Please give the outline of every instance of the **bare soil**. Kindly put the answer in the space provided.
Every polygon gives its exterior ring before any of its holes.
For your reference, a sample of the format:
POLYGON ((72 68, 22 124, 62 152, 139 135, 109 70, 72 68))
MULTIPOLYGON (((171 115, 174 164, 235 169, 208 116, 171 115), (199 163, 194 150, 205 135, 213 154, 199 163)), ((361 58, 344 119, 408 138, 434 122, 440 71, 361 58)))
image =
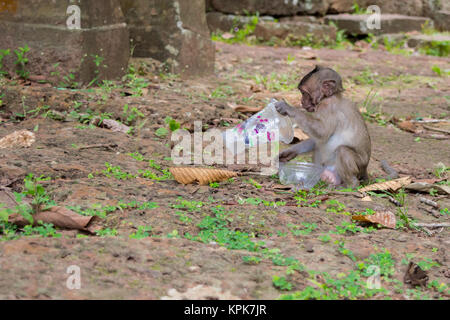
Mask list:
MULTIPOLYGON (((90 208, 94 205, 116 205, 119 201, 156 202, 160 207, 146 210, 129 209, 113 211, 95 223, 104 228, 117 229, 118 235, 111 237, 88 236, 79 239, 75 230, 59 230, 61 238, 25 237, 0 242, 0 299, 158 299, 173 295, 173 289, 189 298, 277 299, 283 293, 300 291, 321 282, 321 278, 300 270, 286 276, 286 268, 265 257, 257 264, 247 264, 242 257, 259 255, 244 249, 232 250, 213 242, 207 243, 186 239, 185 234, 198 235, 200 221, 211 213, 211 208, 221 204, 230 216, 228 229, 250 234, 257 241, 264 241, 263 249, 279 249, 282 255, 295 258, 308 270, 326 272, 335 278, 357 269, 356 265, 373 254, 389 251, 395 264, 392 279, 397 279, 401 285, 383 279, 382 284, 390 293, 378 293, 371 298, 413 299, 417 298, 403 281, 408 262, 433 261, 434 265, 426 270, 429 280, 450 285, 448 248, 450 244, 449 228, 431 229, 432 235, 420 230, 404 228, 391 229, 379 228, 369 233, 331 234, 328 242, 319 239, 345 222, 352 222, 349 215, 330 212, 327 200, 336 200, 346 205, 345 211, 353 213, 369 209, 397 211, 397 207, 387 199, 373 196, 371 202, 364 202, 353 193, 310 196, 309 201, 320 200, 319 207, 288 205, 274 207, 239 203, 239 199, 254 198, 275 201, 295 202, 294 193, 273 189, 276 178, 252 176, 262 187, 258 189, 244 176, 216 187, 192 185, 184 186, 173 180, 159 181, 143 178, 119 180, 101 173, 107 162, 133 174, 149 168, 147 162, 134 159, 127 154, 137 152, 166 168, 170 166, 171 138, 159 138, 154 131, 165 125, 164 120, 168 115, 189 128, 196 119, 209 126, 222 128, 221 119, 241 121, 249 115, 234 112, 227 103, 260 107, 273 95, 298 105, 301 97, 295 90, 296 82, 317 63, 335 68, 345 80, 346 96, 362 106, 369 92, 378 93, 372 102, 379 116, 368 122, 373 149, 369 172, 372 180, 386 177, 380 166, 380 160, 386 160, 403 176, 409 175, 415 180, 436 178, 432 170, 440 161, 449 166, 450 152, 449 134, 438 140, 431 135, 437 132, 412 133, 401 130, 389 120, 391 116, 404 119, 422 117, 449 119, 450 78, 437 76, 431 69, 433 65, 449 70, 450 59, 425 56, 407 57, 374 50, 360 51, 322 49, 306 51, 294 48, 252 47, 217 43, 216 74, 207 78, 184 80, 173 77, 163 77, 148 67, 140 71, 152 83, 141 98, 122 94, 126 89, 61 90, 36 83, 6 81, 0 90, 4 95, 0 113, 0 137, 19 129, 36 130, 36 141, 30 148, 0 149, 0 186, 7 186, 18 193, 22 190, 23 178, 29 173, 52 177, 44 186, 57 205, 90 208), (47 104, 54 111, 71 112, 75 100, 81 103, 80 112, 87 109, 112 113, 112 118, 122 119, 123 106, 137 107, 145 116, 146 123, 131 136, 104 128, 83 126, 77 121, 63 121, 31 115, 17 122, 17 113, 23 113, 24 106, 30 110, 47 104), (66 287, 67 267, 77 265, 81 270, 81 290, 70 290, 66 287), (273 275, 284 276, 294 286, 288 291, 281 291, 272 284, 273 275), (316 228, 308 234, 294 236, 289 225, 316 224, 316 228), (252 76, 285 76, 273 87, 261 85, 252 76), (128 238, 140 226, 152 226, 151 236, 140 240, 128 238), (197 209, 173 208, 182 200, 203 202, 197 209), (340 251, 338 241, 345 241, 345 248, 353 253, 355 261, 340 251), (113 145, 109 148, 78 149, 98 144, 113 145), (315 55, 315 59, 307 59, 304 52, 315 55), (181 221, 179 211, 187 217, 189 221, 181 221), (191 290, 201 284, 204 291, 191 290)), ((408 192, 406 202, 409 218, 422 223, 450 223, 449 214, 440 214, 437 218, 421 208, 420 196, 437 202, 441 209, 450 207, 448 196, 412 193, 408 192)), ((425 287, 416 291, 423 298, 448 299, 448 292, 425 287)), ((140 59, 132 62, 142 67, 148 61, 140 59)))

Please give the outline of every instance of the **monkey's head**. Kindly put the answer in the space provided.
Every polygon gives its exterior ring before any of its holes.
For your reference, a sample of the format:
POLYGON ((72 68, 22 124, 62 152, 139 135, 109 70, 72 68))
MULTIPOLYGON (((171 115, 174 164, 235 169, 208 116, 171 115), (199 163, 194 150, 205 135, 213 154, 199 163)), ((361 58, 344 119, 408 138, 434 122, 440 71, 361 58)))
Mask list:
POLYGON ((334 95, 343 91, 342 80, 338 73, 332 69, 319 66, 316 66, 314 70, 307 74, 299 83, 298 88, 302 94, 302 106, 309 112, 315 112, 318 106, 323 99, 334 95))

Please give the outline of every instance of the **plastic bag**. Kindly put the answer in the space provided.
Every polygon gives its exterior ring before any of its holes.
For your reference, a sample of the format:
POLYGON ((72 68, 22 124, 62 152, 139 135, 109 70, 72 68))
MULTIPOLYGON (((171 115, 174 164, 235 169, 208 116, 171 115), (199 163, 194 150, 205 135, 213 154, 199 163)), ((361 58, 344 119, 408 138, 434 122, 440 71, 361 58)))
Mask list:
POLYGON ((279 178, 281 183, 286 185, 291 184, 295 185, 296 189, 301 189, 308 190, 313 188, 320 180, 321 175, 325 167, 313 163, 293 162, 288 162, 286 163, 280 163, 279 174, 279 178))
POLYGON ((253 147, 259 144, 269 143, 278 140, 287 144, 291 143, 294 137, 294 132, 293 125, 290 118, 286 116, 283 116, 276 111, 275 107, 276 99, 271 99, 269 103, 265 108, 237 126, 224 132, 225 145, 234 155, 235 151, 235 146, 238 141, 243 142, 246 149, 253 147), (276 136, 278 131, 278 137, 276 136))

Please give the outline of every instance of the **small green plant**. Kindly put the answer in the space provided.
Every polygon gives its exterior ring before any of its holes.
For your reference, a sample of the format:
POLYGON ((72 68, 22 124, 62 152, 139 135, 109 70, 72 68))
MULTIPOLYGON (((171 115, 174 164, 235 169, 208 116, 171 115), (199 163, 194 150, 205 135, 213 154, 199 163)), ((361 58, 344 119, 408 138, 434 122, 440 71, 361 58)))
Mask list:
POLYGON ((53 224, 49 223, 42 223, 42 221, 40 221, 40 225, 36 226, 28 225, 23 228, 23 234, 26 236, 39 235, 43 237, 47 237, 60 238, 61 234, 56 232, 55 228, 54 228, 53 224))
POLYGON ((30 174, 24 178, 24 185, 23 189, 21 193, 14 192, 16 204, 15 210, 8 209, 2 208, 5 206, 0 203, 0 220, 7 221, 8 216, 14 212, 17 212, 21 215, 28 221, 32 224, 34 220, 32 215, 49 208, 55 204, 50 198, 43 187, 39 182, 47 181, 51 178, 45 178, 44 176, 36 177, 32 174, 30 174), (32 198, 31 202, 31 206, 26 202, 24 200, 26 196, 32 198))
POLYGON ((326 203, 327 207, 326 212, 332 212, 338 214, 338 213, 345 214, 344 210, 346 209, 346 206, 342 203, 337 200, 331 199, 333 200, 328 200, 326 203))
POLYGON ((293 224, 288 224, 287 226, 290 230, 291 232, 294 236, 307 235, 317 228, 317 226, 315 223, 309 224, 311 223, 302 222, 303 228, 293 224))
POLYGON ((441 179, 446 177, 448 172, 450 172, 450 167, 447 166, 441 162, 434 166, 433 173, 437 178, 441 179))
POLYGON ((152 230, 152 227, 150 226, 138 226, 138 228, 136 232, 129 235, 129 238, 132 239, 142 239, 148 237, 150 237, 150 234, 152 230))
POLYGON ((124 119, 124 123, 127 125, 131 125, 134 124, 137 119, 146 117, 146 116, 135 107, 130 108, 127 103, 123 108, 122 119, 124 119))
POLYGON ((105 229, 97 230, 96 232, 97 236, 104 237, 108 237, 117 236, 118 232, 116 229, 106 228, 105 229))
POLYGON ((16 54, 16 59, 15 63, 17 67, 16 72, 18 76, 24 79, 28 79, 29 73, 26 69, 26 65, 28 64, 29 60, 26 56, 26 55, 30 50, 30 49, 26 44, 24 47, 20 47, 13 52, 16 54))
POLYGON ((232 87, 231 86, 227 86, 223 85, 216 88, 216 89, 211 92, 210 97, 213 98, 227 98, 230 96, 234 95, 234 91, 232 87))
POLYGON ((10 55, 11 52, 10 49, 0 49, 0 76, 4 76, 8 74, 4 69, 3 71, 4 66, 3 65, 3 61, 6 56, 10 55))
MULTIPOLYGON (((100 56, 97 54, 95 55, 91 54, 91 57, 94 63, 96 68, 94 72, 95 73, 95 77, 94 78, 87 86, 87 88, 91 87, 94 83, 95 84, 99 85, 98 81, 100 76, 100 67, 105 59, 104 57, 100 56)), ((106 64, 102 66, 105 68, 107 68, 106 64)))
POLYGON ((180 129, 181 126, 180 123, 179 123, 171 117, 169 116, 167 116, 164 121, 168 125, 171 132, 175 132, 176 130, 180 129))
POLYGON ((219 41, 229 43, 245 43, 249 44, 252 42, 248 39, 253 33, 259 21, 259 15, 251 16, 249 23, 244 26, 243 28, 235 27, 227 34, 217 33, 212 33, 212 41, 219 41))
POLYGON ((254 265, 256 265, 260 263, 262 259, 260 257, 252 256, 243 256, 242 258, 245 264, 254 265))
POLYGON ((361 8, 357 2, 354 2, 353 6, 352 4, 352 8, 353 14, 361 15, 365 14, 369 14, 368 13, 367 9, 365 9, 361 8))
POLYGON ((160 127, 162 128, 158 128, 155 132, 155 135, 160 138, 164 138, 169 134, 169 130, 163 127, 160 127))
POLYGON ((434 65, 433 65, 431 69, 433 69, 431 70, 439 76, 439 77, 448 76, 450 75, 450 70, 444 70, 439 67, 440 66, 434 65))
POLYGON ((285 277, 282 277, 274 275, 272 280, 273 282, 273 284, 277 289, 282 290, 288 291, 292 290, 293 286, 290 282, 287 281, 285 277))
POLYGON ((102 170, 102 172, 107 178, 113 177, 116 179, 121 180, 132 179, 137 177, 137 176, 127 172, 124 172, 122 168, 119 166, 113 166, 109 163, 107 162, 105 163, 106 169, 102 170))

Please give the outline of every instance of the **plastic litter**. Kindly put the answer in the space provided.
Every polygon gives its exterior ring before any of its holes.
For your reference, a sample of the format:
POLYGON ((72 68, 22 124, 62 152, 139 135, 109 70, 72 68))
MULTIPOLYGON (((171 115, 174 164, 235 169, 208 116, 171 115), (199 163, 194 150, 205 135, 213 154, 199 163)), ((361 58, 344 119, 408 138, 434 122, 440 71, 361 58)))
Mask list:
POLYGON ((262 110, 254 115, 250 118, 231 129, 226 130, 223 134, 225 145, 229 151, 235 154, 235 147, 238 141, 244 144, 246 149, 256 146, 259 144, 270 143, 274 141, 280 141, 287 144, 291 143, 294 137, 294 132, 293 125, 290 118, 286 116, 283 116, 276 111, 275 107, 276 99, 271 99, 268 105, 262 110))
POLYGON ((311 190, 319 181, 324 168, 323 166, 312 163, 297 162, 293 161, 285 163, 280 163, 279 172, 279 178, 281 183, 287 185, 291 184, 295 186, 296 189, 311 190))

